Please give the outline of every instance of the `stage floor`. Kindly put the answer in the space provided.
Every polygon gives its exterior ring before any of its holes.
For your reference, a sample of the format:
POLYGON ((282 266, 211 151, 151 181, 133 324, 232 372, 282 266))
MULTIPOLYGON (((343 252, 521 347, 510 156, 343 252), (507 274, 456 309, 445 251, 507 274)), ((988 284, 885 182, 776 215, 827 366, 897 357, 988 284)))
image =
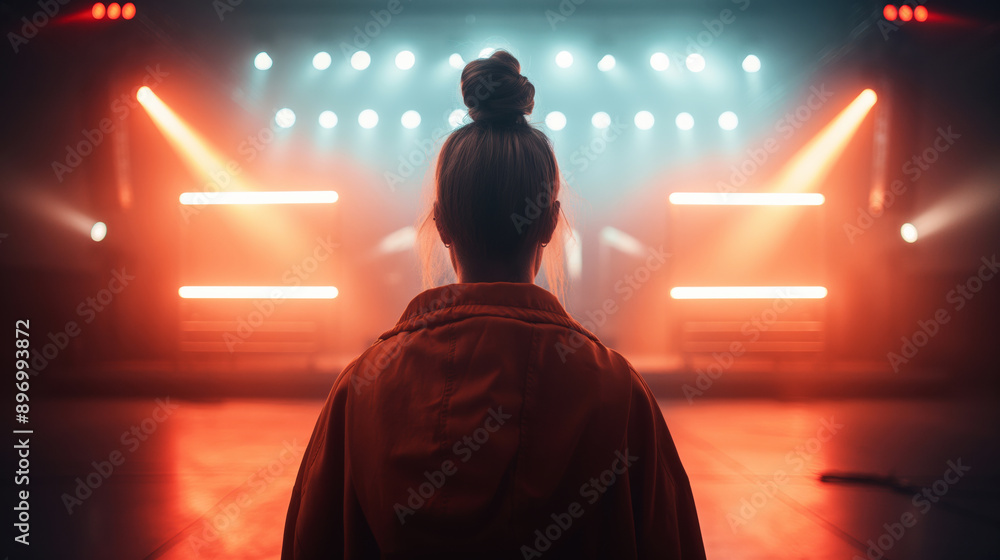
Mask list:
MULTIPOLYGON (((1000 557, 1000 449, 1000 411, 992 402, 929 400, 860 400, 791 402, 725 399, 660 402, 692 483, 709 558, 740 560, 889 558, 924 559, 1000 557), (876 486, 820 483, 819 474, 830 471, 894 475, 906 488, 894 490, 876 486), (918 494, 927 487, 928 499, 918 494)), ((32 403, 36 431, 31 437, 31 548, 33 558, 212 558, 272 559, 278 556, 288 495, 321 402, 308 400, 232 400, 212 402, 144 399, 60 399, 32 403)))

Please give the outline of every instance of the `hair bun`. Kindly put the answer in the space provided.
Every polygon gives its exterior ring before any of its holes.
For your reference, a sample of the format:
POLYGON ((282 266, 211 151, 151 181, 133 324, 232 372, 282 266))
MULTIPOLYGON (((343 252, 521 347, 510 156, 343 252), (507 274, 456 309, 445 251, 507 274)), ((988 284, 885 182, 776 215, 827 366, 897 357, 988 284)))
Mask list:
POLYGON ((488 58, 473 60, 466 65, 461 75, 461 90, 464 102, 469 110, 469 116, 476 122, 527 123, 525 116, 532 112, 534 104, 534 87, 528 79, 520 74, 520 63, 508 51, 498 50, 488 58))

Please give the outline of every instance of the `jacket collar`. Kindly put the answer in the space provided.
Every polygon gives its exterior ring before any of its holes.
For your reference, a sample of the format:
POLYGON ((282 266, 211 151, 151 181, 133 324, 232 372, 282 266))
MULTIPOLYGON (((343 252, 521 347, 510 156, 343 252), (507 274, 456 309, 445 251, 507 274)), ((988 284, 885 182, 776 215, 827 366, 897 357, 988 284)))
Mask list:
POLYGON ((451 284, 427 290, 416 296, 410 303, 395 326, 381 335, 378 340, 384 340, 399 333, 455 322, 469 317, 486 316, 511 318, 533 323, 545 323, 563 326, 576 331, 599 344, 597 337, 588 331, 568 314, 554 294, 534 284, 497 282, 493 283, 467 283, 451 284))

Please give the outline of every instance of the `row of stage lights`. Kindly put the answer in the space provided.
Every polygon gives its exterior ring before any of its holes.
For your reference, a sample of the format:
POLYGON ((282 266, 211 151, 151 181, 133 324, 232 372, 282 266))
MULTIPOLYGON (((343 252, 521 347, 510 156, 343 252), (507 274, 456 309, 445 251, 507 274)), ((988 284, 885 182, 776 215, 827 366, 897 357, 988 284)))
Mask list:
MULTIPOLYGON (((684 60, 685 67, 692 72, 697 73, 705 70, 706 62, 704 56, 698 53, 690 53, 684 60)), ((414 66, 416 58, 412 51, 404 50, 397 53, 394 60, 396 67, 401 70, 408 70, 414 66)), ((650 67, 657 71, 665 71, 670 67, 671 59, 665 52, 655 52, 649 59, 650 67)), ((364 70, 371 65, 371 56, 367 51, 359 50, 350 57, 350 65, 357 70, 364 70)), ((312 60, 313 67, 318 70, 325 70, 332 65, 332 56, 324 51, 316 54, 312 60)), ((742 62, 742 69, 750 74, 761 70, 761 60, 752 54, 745 57, 742 62)), ((259 52, 254 59, 254 66, 259 70, 268 70, 273 66, 273 60, 267 52, 259 52)), ((575 61, 571 52, 563 50, 556 55, 554 63, 561 68, 570 68, 575 61)), ((613 55, 607 54, 595 64, 600 71, 606 72, 615 68, 617 61, 613 55)), ((466 62, 460 54, 452 53, 448 60, 450 65, 458 70, 464 68, 466 62)), ((488 57, 496 50, 487 47, 478 54, 480 58, 488 57)))
MULTIPOLYGON (((297 117, 293 110, 287 107, 276 111, 275 122, 280 128, 289 129, 296 123, 297 117)), ((551 111, 544 118, 546 127, 554 131, 562 130, 567 125, 567 117, 560 111, 551 111)), ((365 109, 358 114, 358 123, 362 128, 371 129, 378 125, 380 119, 378 113, 371 109, 365 109)), ((652 128, 656 120, 651 112, 643 110, 636 113, 633 118, 634 125, 641 130, 648 130, 652 128)), ((719 115, 717 121, 720 128, 727 131, 736 129, 740 120, 734 112, 726 111, 719 115)), ((414 110, 405 111, 400 120, 403 127, 409 129, 416 129, 422 122, 421 114, 414 110)), ((332 111, 327 110, 320 113, 318 120, 320 126, 326 129, 334 128, 339 123, 339 117, 332 111)), ((691 130, 695 124, 694 116, 686 112, 682 112, 676 115, 674 122, 679 130, 691 130)), ((611 125, 612 119, 607 112, 596 112, 591 119, 591 124, 598 129, 604 129, 611 125)), ((465 110, 457 109, 449 113, 448 122, 453 129, 462 125, 467 114, 465 110)))
POLYGON ((91 14, 94 19, 98 20, 106 18, 113 20, 120 18, 127 20, 132 19, 136 14, 136 9, 134 4, 130 2, 123 5, 116 3, 110 3, 106 7, 104 3, 95 3, 92 7, 91 14))
POLYGON ((907 5, 901 5, 898 9, 895 5, 889 4, 883 8, 883 15, 886 20, 891 21, 895 21, 898 17, 899 21, 908 22, 912 20, 919 22, 925 22, 929 16, 929 11, 925 6, 921 5, 914 7, 907 5))

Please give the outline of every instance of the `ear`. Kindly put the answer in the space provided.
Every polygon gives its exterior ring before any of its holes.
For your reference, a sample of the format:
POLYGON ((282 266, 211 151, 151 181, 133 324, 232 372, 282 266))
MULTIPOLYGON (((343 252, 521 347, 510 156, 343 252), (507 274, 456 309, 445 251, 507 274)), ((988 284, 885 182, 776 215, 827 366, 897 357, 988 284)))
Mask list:
POLYGON ((541 239, 542 243, 547 244, 550 242, 559 221, 561 209, 560 201, 556 200, 552 205, 546 218, 545 229, 543 230, 541 239))
POLYGON ((452 245, 452 241, 451 237, 445 228, 443 221, 440 217, 440 210, 437 202, 435 202, 433 208, 433 216, 437 230, 442 241, 446 245, 452 245))

